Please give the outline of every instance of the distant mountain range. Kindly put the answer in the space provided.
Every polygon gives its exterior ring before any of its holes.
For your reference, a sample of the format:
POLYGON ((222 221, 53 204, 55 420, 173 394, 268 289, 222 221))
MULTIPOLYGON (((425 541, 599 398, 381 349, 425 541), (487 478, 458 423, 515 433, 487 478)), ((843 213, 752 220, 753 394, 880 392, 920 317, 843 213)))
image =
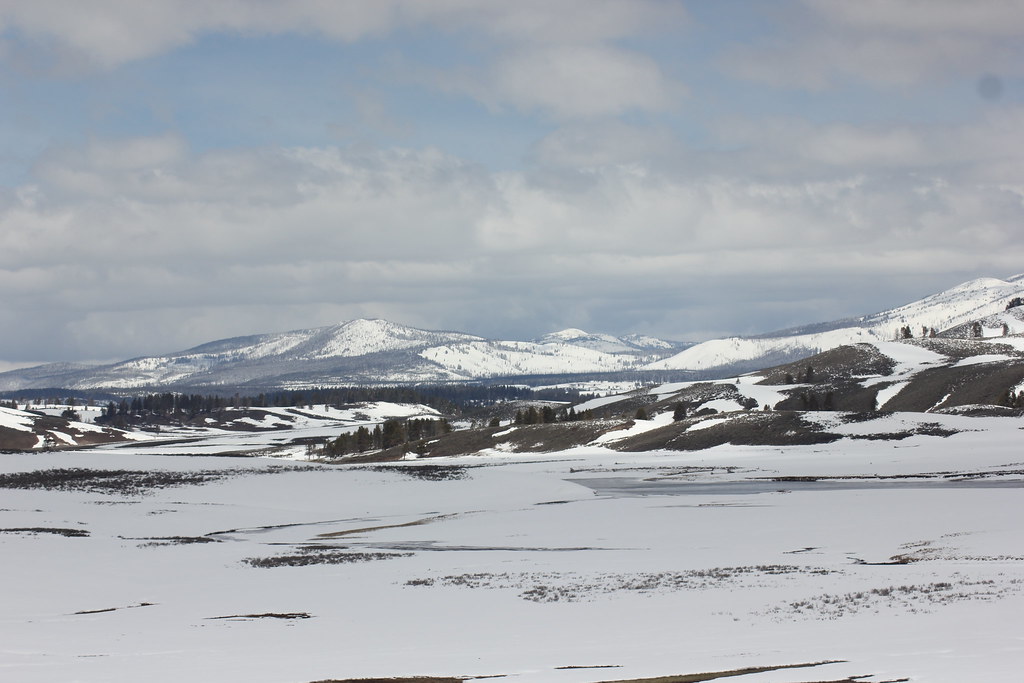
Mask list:
POLYGON ((180 352, 96 366, 58 363, 0 373, 0 392, 54 388, 82 391, 175 390, 246 390, 366 384, 398 384, 502 380, 542 376, 622 376, 622 372, 719 377, 791 361, 846 344, 891 340, 908 332, 917 337, 934 331, 938 336, 967 337, 977 333, 977 321, 984 336, 1024 333, 1024 307, 1006 309, 1013 298, 1024 297, 1024 274, 1002 280, 983 277, 912 303, 871 315, 781 331, 758 336, 718 339, 696 344, 669 341, 640 335, 613 336, 569 328, 531 341, 499 341, 464 333, 420 330, 383 320, 353 320, 326 327, 217 340, 180 352))
POLYGON ((298 388, 363 384, 464 382, 491 378, 548 375, 621 373, 638 369, 690 345, 635 335, 620 338, 572 329, 548 335, 536 341, 498 341, 459 332, 426 331, 383 320, 358 319, 326 327, 232 338, 210 342, 185 351, 96 366, 52 364, 0 373, 0 391, 53 388, 83 391, 169 388, 246 389, 298 388))
POLYGON ((1001 336, 1004 323, 1010 335, 1024 332, 1024 308, 1006 308, 1014 298, 1024 297, 1024 274, 1005 279, 980 278, 896 308, 869 315, 789 329, 752 337, 733 337, 702 342, 646 367, 652 370, 682 370, 723 372, 751 371, 794 360, 844 345, 864 342, 889 341, 903 336, 906 327, 914 338, 930 334, 933 329, 939 337, 966 338, 971 336, 973 322, 981 323, 983 337, 1001 336))

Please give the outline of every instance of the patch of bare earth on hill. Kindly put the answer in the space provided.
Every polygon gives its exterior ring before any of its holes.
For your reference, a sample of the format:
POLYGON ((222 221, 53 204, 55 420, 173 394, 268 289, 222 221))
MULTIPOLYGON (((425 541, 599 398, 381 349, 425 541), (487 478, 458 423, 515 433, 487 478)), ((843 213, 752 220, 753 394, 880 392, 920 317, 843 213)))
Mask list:
POLYGON ((610 573, 591 575, 582 575, 574 573, 474 573, 408 580, 404 585, 412 587, 442 586, 475 589, 516 589, 521 599, 534 602, 584 602, 615 593, 628 592, 653 595, 676 591, 705 590, 724 586, 739 587, 755 587, 782 579, 811 575, 821 576, 838 572, 829 569, 788 565, 757 565, 649 573, 610 573))
POLYGON ((0 474, 0 488, 15 489, 33 489, 63 491, 80 491, 112 495, 117 494, 132 496, 143 495, 157 489, 200 485, 237 476, 260 474, 271 474, 297 470, 302 468, 271 467, 259 469, 172 471, 107 470, 99 469, 75 468, 43 469, 17 473, 0 474))
POLYGON ((854 344, 835 348, 792 363, 777 366, 758 373, 764 377, 757 383, 767 385, 783 385, 787 383, 787 378, 798 378, 806 371, 808 366, 813 367, 816 380, 827 383, 846 380, 859 376, 887 376, 892 374, 895 368, 895 361, 882 353, 872 344, 854 344))
POLYGON ((310 545, 298 547, 295 552, 274 556, 245 558, 242 562, 252 567, 259 568, 299 567, 303 566, 348 564, 379 561, 411 556, 409 552, 373 552, 353 551, 344 546, 330 546, 310 545))
POLYGON ((1021 579, 1014 579, 998 582, 994 579, 971 580, 955 574, 950 580, 915 584, 890 585, 839 594, 825 593, 811 596, 768 609, 765 613, 779 621, 789 621, 797 617, 822 620, 833 620, 865 611, 893 610, 902 613, 928 613, 939 607, 966 601, 998 601, 1021 589, 1021 579))
MULTIPOLYGON (((816 662, 744 667, 735 669, 663 676, 612 680, 604 679, 594 679, 594 683, 699 683, 718 679, 745 676, 783 670, 813 668, 846 662, 842 660, 826 660, 816 662)), ((465 681, 495 678, 505 678, 505 675, 485 675, 479 676, 445 677, 420 677, 354 678, 321 680, 312 683, 461 683, 465 681)), ((557 670, 619 668, 619 665, 597 665, 593 666, 570 666, 556 667, 557 670)), ((817 683, 855 683, 871 676, 855 676, 842 679, 834 679, 817 683)), ((899 683, 910 680, 903 678, 877 682, 880 683, 899 683)))
POLYGON ((67 537, 87 537, 91 534, 84 529, 64 528, 36 527, 27 527, 23 528, 0 528, 0 533, 28 534, 33 535, 45 534, 50 535, 57 535, 67 537))
POLYGON ((660 449, 686 451, 701 450, 729 443, 737 445, 808 445, 828 443, 838 440, 840 436, 829 433, 816 423, 802 419, 801 413, 789 411, 751 411, 722 414, 715 416, 684 419, 613 443, 615 450, 634 452, 660 449), (702 425, 706 420, 709 426, 702 425))
POLYGON ((122 442, 127 440, 123 433, 108 429, 81 429, 65 418, 47 415, 29 413, 32 425, 26 430, 0 426, 0 450, 25 451, 38 451, 41 437, 45 442, 45 446, 48 450, 63 449, 72 449, 80 447, 122 442), (55 435, 59 434, 72 442, 70 443, 55 435))

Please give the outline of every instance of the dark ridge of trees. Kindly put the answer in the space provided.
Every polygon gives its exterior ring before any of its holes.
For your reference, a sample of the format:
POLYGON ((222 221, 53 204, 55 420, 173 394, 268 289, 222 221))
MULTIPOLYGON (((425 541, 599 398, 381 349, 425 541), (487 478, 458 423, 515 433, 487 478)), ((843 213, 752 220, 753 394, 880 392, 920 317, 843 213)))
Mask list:
MULTIPOLYGON (((445 414, 460 415, 467 411, 497 403, 516 400, 541 400, 567 402, 577 402, 592 397, 574 389, 556 388, 536 390, 527 387, 503 385, 493 386, 467 385, 426 385, 415 387, 351 387, 271 392, 248 395, 237 393, 233 395, 183 393, 173 392, 151 393, 109 400, 100 421, 109 423, 124 422, 130 417, 151 417, 189 419, 201 415, 214 413, 230 408, 243 409, 273 407, 303 407, 323 404, 340 407, 375 401, 427 405, 445 414)), ((74 398, 62 399, 51 399, 74 406, 74 398)), ((544 415, 550 421, 556 421, 553 415, 544 415)))
POLYGON ((426 440, 436 438, 451 431, 451 424, 445 419, 416 418, 407 420, 391 419, 387 420, 381 425, 377 425, 371 430, 365 426, 360 426, 353 432, 342 433, 335 439, 326 443, 318 453, 325 457, 336 457, 356 453, 363 453, 370 450, 381 450, 403 445, 419 453, 426 453, 426 440))
POLYGON ((594 413, 590 410, 586 410, 580 413, 576 412, 574 407, 562 407, 544 406, 539 409, 533 405, 525 409, 517 410, 512 422, 513 425, 523 425, 546 424, 561 422, 573 422, 581 420, 594 420, 594 413))

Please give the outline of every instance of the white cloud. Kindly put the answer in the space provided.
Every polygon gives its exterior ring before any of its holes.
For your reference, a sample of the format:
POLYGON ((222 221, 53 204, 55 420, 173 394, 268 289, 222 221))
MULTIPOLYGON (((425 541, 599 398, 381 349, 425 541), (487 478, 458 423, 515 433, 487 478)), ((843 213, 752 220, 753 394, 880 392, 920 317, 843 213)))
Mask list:
MULTIPOLYGON (((495 173, 434 150, 298 148, 192 153, 172 137, 89 143, 47 154, 32 182, 0 206, 0 319, 37 334, 4 338, 0 358, 110 357, 183 348, 215 337, 318 325, 360 315, 391 317, 420 326, 528 336, 583 321, 612 332, 635 329, 683 338, 708 330, 755 332, 813 320, 799 282, 844 315, 871 312, 867 296, 882 290, 863 285, 903 276, 948 287, 950 273, 1003 275, 1020 270, 1019 226, 1024 215, 1021 188, 987 179, 983 171, 998 152, 1007 164, 1021 164, 1020 144, 997 151, 1014 128, 1009 114, 957 129, 919 130, 910 151, 920 165, 894 164, 884 145, 905 135, 901 129, 865 131, 795 122, 779 128, 761 155, 728 155, 697 173, 685 155, 677 165, 630 160, 621 141, 609 140, 587 165, 570 165, 575 153, 560 152, 527 172, 495 173), (782 304, 765 298, 788 288, 790 303, 782 304), (811 171, 787 175, 777 170, 787 166, 811 171), (771 156, 771 173, 759 164, 771 156)), ((603 127, 627 141, 637 137, 630 127, 603 127)))
POLYGON ((684 89, 664 76, 655 60, 632 52, 603 46, 569 46, 537 47, 501 57, 482 79, 474 80, 465 85, 465 89, 493 108, 508 104, 524 112, 542 111, 558 118, 584 118, 596 116, 617 116, 633 110, 657 111, 672 107, 684 89))
MULTIPOLYGON (((415 68, 429 75, 420 80, 474 97, 489 105, 567 117, 613 116, 632 110, 662 110, 673 105, 683 88, 664 75, 655 60, 615 43, 653 31, 667 31, 685 24, 687 15, 680 4, 643 0, 574 0, 503 3, 474 0, 347 0, 341 3, 318 0, 225 0, 209 3, 183 3, 178 0, 150 0, 145 3, 111 0, 84 3, 67 0, 39 3, 0 0, 0 34, 11 54, 26 53, 39 71, 49 65, 58 72, 106 69, 167 52, 214 32, 246 35, 313 34, 344 42, 381 38, 401 29, 426 30, 449 37, 475 56, 476 70, 415 68)), ((357 108, 393 129, 396 124, 379 116, 379 102, 357 93, 357 108)))
POLYGON ((822 89, 849 78, 876 85, 898 86, 949 78, 979 78, 988 72, 1010 77, 1024 74, 1020 36, 1024 31, 1024 14, 1016 0, 980 0, 974 3, 957 0, 870 0, 858 2, 835 2, 827 0, 807 0, 772 15, 782 29, 763 41, 734 46, 723 59, 732 74, 773 85, 822 89))

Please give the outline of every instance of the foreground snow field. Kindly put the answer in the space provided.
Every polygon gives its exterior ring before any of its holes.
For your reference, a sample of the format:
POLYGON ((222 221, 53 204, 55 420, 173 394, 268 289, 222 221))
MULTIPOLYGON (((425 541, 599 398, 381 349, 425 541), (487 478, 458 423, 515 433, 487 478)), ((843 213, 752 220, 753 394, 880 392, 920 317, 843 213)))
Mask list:
POLYGON ((516 681, 586 682, 808 664, 736 676, 736 681, 1016 681, 1024 665, 1024 460, 1018 419, 935 416, 974 429, 947 437, 915 436, 898 441, 842 441, 824 446, 765 448, 724 446, 697 453, 615 453, 596 447, 542 455, 486 453, 471 457, 374 466, 322 466, 274 459, 154 454, 143 444, 94 451, 0 455, 0 595, 0 679, 23 682, 233 681, 284 683, 377 676, 503 676, 516 681))

